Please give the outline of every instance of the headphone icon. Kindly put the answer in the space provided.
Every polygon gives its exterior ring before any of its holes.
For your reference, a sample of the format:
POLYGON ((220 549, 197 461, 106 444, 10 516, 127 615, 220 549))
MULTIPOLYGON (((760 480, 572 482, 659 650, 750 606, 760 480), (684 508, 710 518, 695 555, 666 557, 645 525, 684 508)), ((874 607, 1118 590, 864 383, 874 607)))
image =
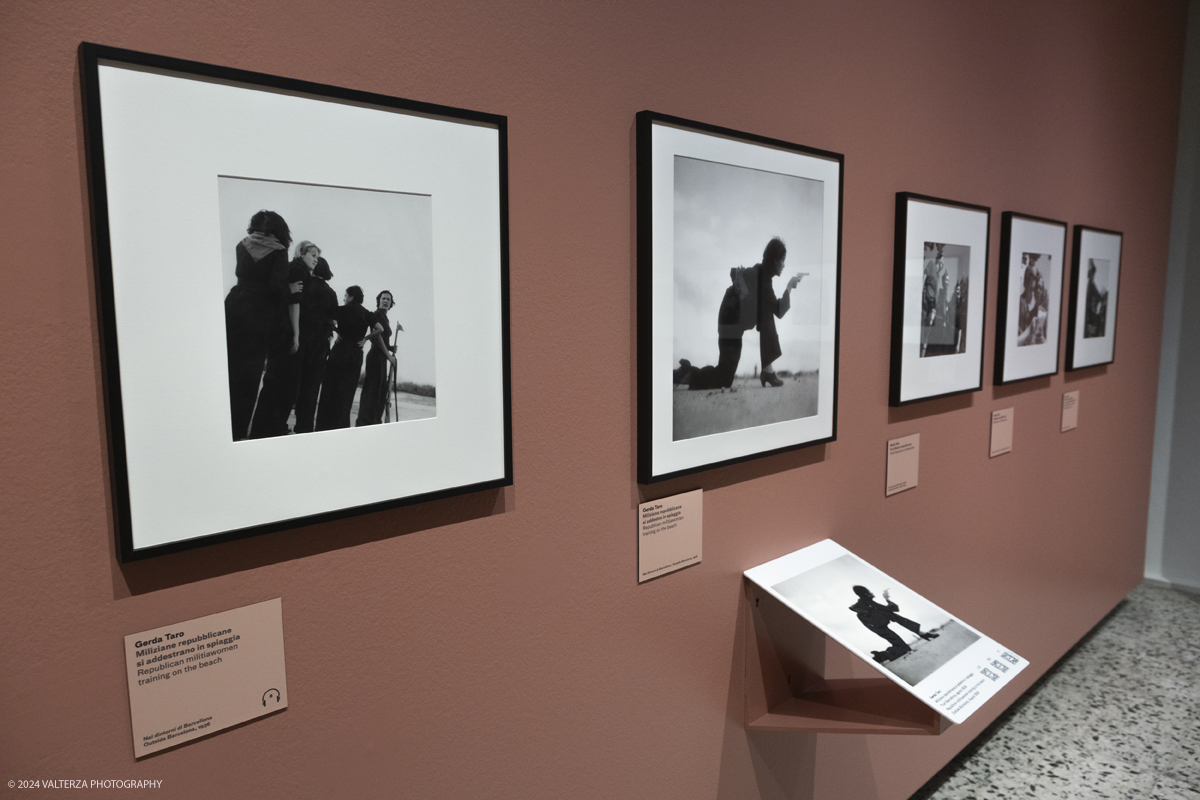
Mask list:
POLYGON ((272 688, 264 692, 262 700, 263 707, 267 707, 267 698, 273 694, 275 702, 277 703, 281 702, 281 694, 278 689, 272 688))

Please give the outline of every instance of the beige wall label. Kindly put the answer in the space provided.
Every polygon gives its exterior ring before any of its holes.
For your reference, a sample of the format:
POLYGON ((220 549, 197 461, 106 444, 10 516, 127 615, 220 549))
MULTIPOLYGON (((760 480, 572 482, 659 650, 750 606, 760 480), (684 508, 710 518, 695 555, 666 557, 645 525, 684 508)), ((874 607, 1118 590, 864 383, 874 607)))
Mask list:
POLYGON ((643 582, 700 562, 702 555, 702 489, 639 505, 639 565, 638 582, 643 582))
POLYGON ((125 647, 134 750, 136 758, 181 744, 288 706, 284 658, 281 600, 277 599, 125 636, 125 647))
POLYGON ((1013 443, 1013 433, 1015 408, 1008 408, 991 412, 991 431, 989 456, 994 457, 1011 452, 1013 443))
POLYGON ((1078 424, 1078 412, 1079 390, 1063 393, 1061 420, 1061 432, 1066 432, 1075 429, 1078 424))
POLYGON ((919 433, 887 441, 887 461, 885 497, 916 487, 918 482, 919 450, 919 433))

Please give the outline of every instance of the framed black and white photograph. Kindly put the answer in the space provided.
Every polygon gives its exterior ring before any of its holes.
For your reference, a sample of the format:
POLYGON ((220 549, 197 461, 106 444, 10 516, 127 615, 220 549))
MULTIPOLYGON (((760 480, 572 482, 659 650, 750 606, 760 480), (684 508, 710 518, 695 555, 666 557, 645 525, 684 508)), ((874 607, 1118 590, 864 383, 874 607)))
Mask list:
POLYGON ((1068 307, 1068 331, 1066 349, 1066 369, 1071 370, 1111 363, 1114 357, 1122 236, 1119 232, 1076 224, 1074 231, 1071 280, 1068 307))
POLYGON ((981 389, 990 208, 901 191, 897 194, 891 346, 890 405, 894 406, 981 389))
POLYGON ((508 332, 506 119, 498 116, 85 43, 80 51, 114 513, 120 558, 128 560, 512 483, 508 332))
POLYGON ((637 116, 638 246, 638 480, 648 483, 742 460, 833 440, 836 436, 838 328, 843 155, 645 111, 637 116))
POLYGON ((1067 223, 1013 212, 1004 212, 1002 218, 994 382, 999 385, 1058 373, 1062 287, 1066 247, 1067 223))

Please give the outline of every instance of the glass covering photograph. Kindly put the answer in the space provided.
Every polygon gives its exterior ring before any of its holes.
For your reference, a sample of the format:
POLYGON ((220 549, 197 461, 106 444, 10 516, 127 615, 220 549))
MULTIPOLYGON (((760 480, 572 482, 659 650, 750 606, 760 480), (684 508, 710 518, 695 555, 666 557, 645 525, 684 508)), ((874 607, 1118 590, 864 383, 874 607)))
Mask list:
POLYGON ((505 117, 86 43, 79 48, 109 445, 109 474, 119 557, 130 560, 511 483, 511 415, 509 394, 506 121, 505 117))
POLYGON ((647 112, 638 114, 639 430, 639 481, 645 483, 772 453, 833 440, 836 434, 838 296, 840 279, 841 155, 647 112))

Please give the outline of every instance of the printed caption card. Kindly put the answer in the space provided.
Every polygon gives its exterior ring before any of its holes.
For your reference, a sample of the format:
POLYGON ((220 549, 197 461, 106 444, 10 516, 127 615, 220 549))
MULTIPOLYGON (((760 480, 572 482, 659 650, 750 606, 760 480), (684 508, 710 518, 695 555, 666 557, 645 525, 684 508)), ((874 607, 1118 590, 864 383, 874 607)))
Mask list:
POLYGON ((275 599, 126 636, 125 646, 134 753, 139 758, 282 709, 288 706, 284 656, 281 599, 275 599))
POLYGON ((1061 419, 1061 424, 1060 428, 1061 432, 1065 432, 1076 429, 1078 425, 1078 410, 1079 396, 1080 392, 1078 390, 1064 393, 1062 398, 1061 419))
POLYGON ((887 441, 887 460, 885 497, 916 487, 918 483, 919 451, 920 433, 887 441))

